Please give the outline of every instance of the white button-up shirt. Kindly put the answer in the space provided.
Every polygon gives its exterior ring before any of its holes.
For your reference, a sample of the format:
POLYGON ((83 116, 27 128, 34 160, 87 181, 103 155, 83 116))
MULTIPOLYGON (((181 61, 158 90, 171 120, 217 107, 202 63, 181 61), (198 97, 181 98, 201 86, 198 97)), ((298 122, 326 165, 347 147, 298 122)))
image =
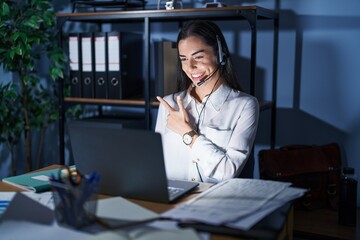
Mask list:
POLYGON ((183 180, 201 181, 214 183, 238 176, 242 170, 251 152, 255 137, 258 123, 259 105, 256 98, 243 92, 232 89, 223 83, 217 90, 210 95, 208 100, 203 99, 202 103, 197 102, 190 94, 191 86, 189 90, 164 97, 171 107, 178 110, 175 96, 180 95, 183 100, 184 107, 189 114, 190 122, 194 127, 198 126, 200 136, 196 139, 191 148, 183 143, 182 136, 172 131, 166 127, 168 111, 165 107, 160 104, 156 124, 155 131, 161 133, 162 137, 167 178, 183 180), (205 107, 202 112, 202 107, 205 107))

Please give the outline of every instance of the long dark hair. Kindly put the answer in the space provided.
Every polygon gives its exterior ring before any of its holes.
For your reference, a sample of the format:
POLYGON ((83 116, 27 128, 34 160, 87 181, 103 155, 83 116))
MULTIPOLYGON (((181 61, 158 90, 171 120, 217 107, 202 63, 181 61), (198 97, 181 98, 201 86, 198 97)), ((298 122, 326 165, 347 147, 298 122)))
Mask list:
MULTIPOLYGON (((241 90, 241 87, 237 79, 236 74, 234 70, 229 51, 224 37, 219 27, 213 22, 205 20, 193 20, 186 23, 181 29, 178 35, 177 42, 177 47, 180 41, 192 36, 199 38, 205 43, 209 46, 212 47, 214 52, 218 55, 218 44, 217 35, 221 43, 222 50, 225 55, 226 61, 226 65, 220 65, 219 71, 224 80, 230 87, 234 89, 241 90)), ((178 56, 177 69, 177 81, 178 91, 182 91, 186 90, 190 86, 192 82, 185 73, 182 69, 181 61, 178 56)))

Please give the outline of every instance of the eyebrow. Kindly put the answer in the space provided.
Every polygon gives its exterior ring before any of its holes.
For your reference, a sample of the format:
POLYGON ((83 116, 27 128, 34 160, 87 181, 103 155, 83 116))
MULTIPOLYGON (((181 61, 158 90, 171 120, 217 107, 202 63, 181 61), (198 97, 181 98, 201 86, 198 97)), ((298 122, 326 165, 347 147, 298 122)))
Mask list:
MULTIPOLYGON (((206 51, 204 50, 199 50, 195 52, 190 55, 193 56, 199 53, 204 52, 206 51)), ((186 57, 186 56, 179 54, 180 57, 186 57)))

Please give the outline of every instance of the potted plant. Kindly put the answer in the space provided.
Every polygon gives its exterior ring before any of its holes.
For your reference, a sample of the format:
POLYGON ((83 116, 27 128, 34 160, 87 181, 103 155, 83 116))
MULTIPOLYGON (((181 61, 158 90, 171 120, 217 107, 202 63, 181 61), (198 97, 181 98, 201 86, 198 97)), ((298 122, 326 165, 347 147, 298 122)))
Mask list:
POLYGON ((14 150, 15 144, 18 143, 19 138, 20 138, 23 127, 23 119, 19 117, 21 109, 21 104, 19 96, 15 90, 14 85, 11 83, 3 84, 5 83, 0 83, 0 124, 0 142, 4 142, 9 148, 11 158, 12 168, 12 174, 14 175, 16 174, 16 170, 14 150))
MULTIPOLYGON (((18 81, 14 80, 12 84, 8 85, 2 85, 2 103, 9 103, 17 99, 19 103, 13 105, 7 114, 11 112, 11 115, 2 114, 1 122, 15 121, 14 123, 17 127, 21 126, 21 133, 24 137, 27 171, 33 170, 32 150, 32 130, 40 131, 40 143, 44 136, 43 132, 49 124, 57 119, 56 88, 56 79, 63 78, 63 74, 65 66, 65 60, 63 52, 57 45, 57 32, 55 20, 55 15, 50 0, 10 0, 1 2, 0 11, 0 66, 6 70, 13 72, 18 81), (41 78, 38 69, 40 62, 45 62, 49 63, 48 74, 49 78, 41 78), (17 118, 13 118, 16 112, 17 118), (4 119, 7 115, 8 119, 4 119)), ((18 136, 16 127, 12 133, 11 127, 6 127, 6 131, 2 128, 0 134, 7 137, 0 139, 4 141, 9 141, 10 136, 11 141, 18 136)))

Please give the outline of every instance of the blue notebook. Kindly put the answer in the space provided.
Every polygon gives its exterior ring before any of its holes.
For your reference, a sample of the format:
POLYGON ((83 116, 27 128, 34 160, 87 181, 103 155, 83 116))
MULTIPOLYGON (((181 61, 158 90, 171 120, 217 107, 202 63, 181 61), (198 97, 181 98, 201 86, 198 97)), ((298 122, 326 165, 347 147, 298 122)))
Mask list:
POLYGON ((50 180, 49 182, 49 177, 58 175, 59 168, 54 169, 35 172, 28 173, 20 175, 9 177, 2 179, 3 182, 7 183, 22 189, 29 191, 37 192, 41 192, 49 190, 51 187, 50 180))

